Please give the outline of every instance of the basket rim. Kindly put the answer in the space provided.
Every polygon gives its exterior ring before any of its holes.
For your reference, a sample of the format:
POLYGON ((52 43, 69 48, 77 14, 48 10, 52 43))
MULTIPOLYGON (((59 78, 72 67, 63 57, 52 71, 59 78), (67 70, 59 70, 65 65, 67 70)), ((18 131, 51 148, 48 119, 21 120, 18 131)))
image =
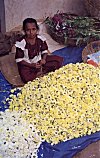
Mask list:
POLYGON ((88 43, 85 47, 82 52, 82 59, 85 64, 87 61, 87 55, 92 54, 98 52, 94 50, 93 45, 97 44, 95 45, 97 45, 96 49, 97 47, 99 52, 100 48, 100 40, 96 40, 98 41, 95 41, 88 43))

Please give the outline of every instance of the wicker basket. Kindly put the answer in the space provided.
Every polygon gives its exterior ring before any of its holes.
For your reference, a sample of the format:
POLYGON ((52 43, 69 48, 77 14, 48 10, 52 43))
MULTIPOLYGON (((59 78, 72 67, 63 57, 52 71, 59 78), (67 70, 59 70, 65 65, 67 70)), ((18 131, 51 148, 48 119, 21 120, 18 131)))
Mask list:
POLYGON ((85 0, 84 3, 85 1, 85 5, 88 15, 94 17, 99 17, 100 19, 100 0, 85 0))
MULTIPOLYGON (((48 33, 52 38, 54 40, 60 44, 64 44, 70 46, 76 46, 77 39, 75 38, 69 38, 65 39, 63 34, 59 34, 59 35, 54 32, 53 29, 46 25, 47 31, 48 33)), ((82 42, 79 43, 84 44, 82 42)))
POLYGON ((48 33, 52 38, 54 40, 60 44, 63 44, 67 46, 80 46, 78 47, 83 46, 88 45, 86 44, 97 40, 99 39, 96 37, 89 37, 86 42, 84 39, 85 38, 80 38, 79 42, 78 39, 79 38, 67 38, 69 37, 65 38, 64 37, 63 33, 61 36, 59 33, 59 35, 55 33, 51 27, 46 25, 47 31, 48 33))
POLYGON ((88 17, 74 16, 70 14, 64 13, 60 13, 56 14, 52 17, 48 17, 44 20, 47 30, 48 34, 57 42, 61 44, 64 44, 68 46, 78 46, 87 45, 87 43, 89 43, 93 41, 96 41, 100 39, 99 32, 100 34, 100 20, 96 18, 88 17))
POLYGON ((100 40, 98 41, 91 42, 83 49, 82 54, 82 59, 85 64, 87 61, 87 55, 95 53, 100 50, 100 40))
POLYGON ((7 81, 14 87, 19 87, 24 85, 24 84, 21 79, 19 74, 17 65, 15 61, 15 54, 13 53, 9 53, 11 54, 0 57, 0 68, 2 73, 7 81))

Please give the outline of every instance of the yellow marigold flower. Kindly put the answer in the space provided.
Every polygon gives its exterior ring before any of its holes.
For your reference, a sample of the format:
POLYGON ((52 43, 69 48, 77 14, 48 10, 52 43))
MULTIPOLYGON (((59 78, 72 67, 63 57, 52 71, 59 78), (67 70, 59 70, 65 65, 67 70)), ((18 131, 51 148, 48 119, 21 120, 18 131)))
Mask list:
POLYGON ((11 94, 9 102, 11 110, 15 110, 24 111, 23 118, 29 123, 33 124, 39 132, 42 138, 49 142, 53 144, 70 139, 93 133, 100 130, 100 73, 100 69, 87 64, 81 63, 75 64, 69 64, 59 69, 54 72, 52 72, 45 76, 37 79, 31 82, 28 82, 25 86, 20 89, 21 93, 18 93, 17 97, 13 94, 11 94))

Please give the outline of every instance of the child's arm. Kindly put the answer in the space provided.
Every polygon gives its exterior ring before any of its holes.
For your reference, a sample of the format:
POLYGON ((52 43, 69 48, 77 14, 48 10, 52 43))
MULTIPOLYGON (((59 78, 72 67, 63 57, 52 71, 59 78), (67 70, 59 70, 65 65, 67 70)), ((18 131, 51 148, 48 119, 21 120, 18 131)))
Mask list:
POLYGON ((24 60, 24 54, 23 50, 19 49, 21 48, 16 48, 16 53, 15 58, 17 63, 21 65, 26 66, 32 68, 40 68, 40 64, 38 63, 28 63, 28 62, 24 60))
POLYGON ((42 55, 42 59, 40 63, 43 64, 47 63, 46 62, 46 58, 48 54, 49 50, 48 52, 48 46, 46 42, 47 41, 43 41, 41 49, 42 55))

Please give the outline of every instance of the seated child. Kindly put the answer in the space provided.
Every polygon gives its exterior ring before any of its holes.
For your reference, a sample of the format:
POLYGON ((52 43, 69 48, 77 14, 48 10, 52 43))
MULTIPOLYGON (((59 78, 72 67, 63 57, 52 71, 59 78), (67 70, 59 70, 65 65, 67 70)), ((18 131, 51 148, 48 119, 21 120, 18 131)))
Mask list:
POLYGON ((41 74, 45 74, 60 68, 62 66, 63 58, 59 56, 53 55, 48 55, 48 47, 46 41, 44 37, 38 35, 39 27, 36 20, 32 18, 28 18, 23 21, 23 30, 25 34, 20 40, 21 41, 17 41, 15 45, 16 47, 16 53, 15 57, 18 67, 19 73, 23 82, 26 83, 33 80, 41 74))

